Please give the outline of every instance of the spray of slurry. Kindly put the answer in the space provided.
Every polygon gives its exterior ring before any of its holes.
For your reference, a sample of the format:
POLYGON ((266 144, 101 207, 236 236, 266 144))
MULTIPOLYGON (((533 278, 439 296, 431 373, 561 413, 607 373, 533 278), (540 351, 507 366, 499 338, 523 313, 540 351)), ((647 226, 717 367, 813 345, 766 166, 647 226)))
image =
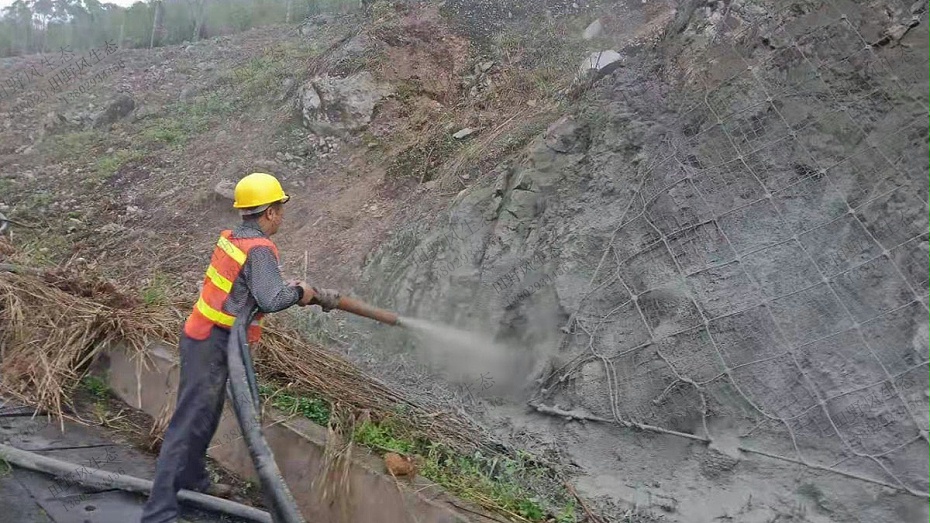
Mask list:
POLYGON ((521 358, 519 351, 495 341, 489 336, 423 320, 405 317, 399 319, 399 324, 412 332, 418 338, 417 351, 419 355, 444 371, 449 379, 456 382, 476 384, 483 388, 490 383, 500 391, 512 385, 520 367, 519 362, 521 358))

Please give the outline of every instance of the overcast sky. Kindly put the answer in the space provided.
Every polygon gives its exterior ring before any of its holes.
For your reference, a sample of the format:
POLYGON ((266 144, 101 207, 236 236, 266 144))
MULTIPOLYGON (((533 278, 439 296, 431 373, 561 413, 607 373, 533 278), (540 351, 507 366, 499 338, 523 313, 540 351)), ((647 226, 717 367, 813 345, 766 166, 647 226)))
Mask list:
MULTIPOLYGON (((129 6, 140 0, 101 0, 101 3, 111 3, 122 6, 129 6)), ((0 0, 0 9, 8 6, 12 4, 16 0, 0 0)))

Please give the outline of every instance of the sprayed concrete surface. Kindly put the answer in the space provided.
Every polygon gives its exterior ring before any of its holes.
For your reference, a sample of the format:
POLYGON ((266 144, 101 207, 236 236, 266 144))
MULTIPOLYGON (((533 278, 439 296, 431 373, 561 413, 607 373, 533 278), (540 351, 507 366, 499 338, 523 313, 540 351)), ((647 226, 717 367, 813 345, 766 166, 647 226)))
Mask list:
MULTIPOLYGON (((582 102, 487 179, 460 194, 446 216, 396 234, 368 263, 365 283, 373 301, 406 315, 444 323, 494 339, 472 355, 497 347, 530 353, 543 371, 519 376, 517 388, 451 387, 438 378, 433 359, 417 359, 425 342, 402 332, 379 330, 351 351, 357 361, 416 394, 440 397, 471 412, 506 442, 527 447, 576 471, 576 485, 610 514, 680 522, 805 520, 809 521, 916 522, 928 520, 928 470, 928 251, 927 12, 923 2, 735 2, 678 2, 657 49, 626 48, 626 65, 599 83, 582 102)), ((634 2, 616 7, 634 23, 648 24, 646 8, 634 2)), ((500 355, 461 367, 473 374, 494 374, 500 355)))

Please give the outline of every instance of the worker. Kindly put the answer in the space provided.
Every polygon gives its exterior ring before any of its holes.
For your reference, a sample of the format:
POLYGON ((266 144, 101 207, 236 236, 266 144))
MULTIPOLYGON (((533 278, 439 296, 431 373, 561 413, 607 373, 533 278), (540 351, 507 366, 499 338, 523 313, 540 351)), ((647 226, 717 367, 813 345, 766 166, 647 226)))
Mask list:
POLYGON ((263 314, 280 311, 294 305, 319 305, 325 312, 336 308, 339 298, 337 291, 309 287, 306 282, 285 282, 280 273, 277 247, 269 238, 278 231, 282 223, 284 204, 289 200, 277 178, 265 173, 253 173, 241 179, 235 187, 234 206, 242 215, 242 222, 235 230, 222 232, 212 255, 199 297, 184 325, 179 344, 180 360, 180 379, 175 410, 166 431, 157 462, 152 490, 143 510, 142 523, 175 523, 179 515, 177 493, 181 488, 219 496, 227 496, 232 492, 228 485, 212 484, 205 468, 206 450, 217 429, 224 403, 227 377, 227 342, 236 316, 257 306, 255 321, 247 327, 247 340, 252 345, 260 339, 263 314))

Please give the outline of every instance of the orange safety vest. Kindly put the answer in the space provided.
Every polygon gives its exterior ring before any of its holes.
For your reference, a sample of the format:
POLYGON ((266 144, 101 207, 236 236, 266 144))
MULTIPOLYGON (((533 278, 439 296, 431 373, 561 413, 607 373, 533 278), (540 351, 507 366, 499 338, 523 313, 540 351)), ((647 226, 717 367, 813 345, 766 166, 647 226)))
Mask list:
MULTIPOLYGON (((252 248, 260 246, 270 247, 277 259, 278 251, 273 242, 266 238, 233 238, 231 230, 223 230, 219 239, 208 268, 200 295, 184 326, 184 333, 193 339, 202 340, 208 338, 213 326, 218 326, 228 329, 232 327, 236 318, 226 312, 224 307, 234 282, 238 276, 252 248)), ((247 339, 249 343, 255 343, 260 339, 263 314, 257 313, 247 331, 247 339)))

